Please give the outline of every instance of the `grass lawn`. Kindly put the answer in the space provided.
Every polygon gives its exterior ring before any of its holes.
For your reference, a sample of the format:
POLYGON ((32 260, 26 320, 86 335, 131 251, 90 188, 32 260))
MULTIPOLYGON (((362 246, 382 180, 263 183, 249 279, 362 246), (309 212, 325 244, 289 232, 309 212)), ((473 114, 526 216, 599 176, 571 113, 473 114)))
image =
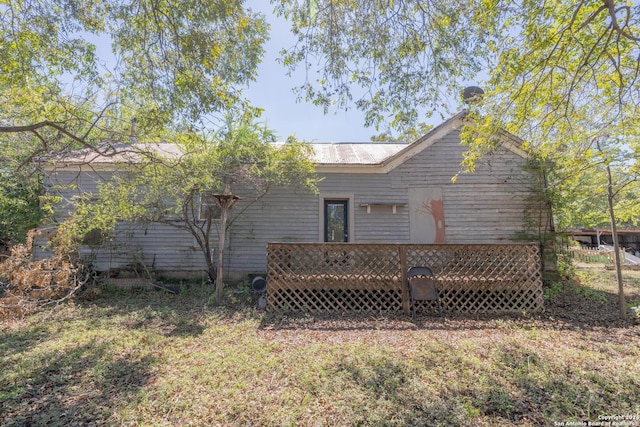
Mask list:
MULTIPOLYGON (((209 290, 193 286, 177 296, 161 292, 105 290, 92 301, 83 301, 18 321, 0 323, 0 426, 56 425, 422 425, 426 426, 551 425, 573 421, 598 421, 607 416, 635 417, 631 425, 640 425, 640 325, 618 320, 613 272, 597 269, 577 271, 581 281, 548 287, 545 313, 512 317, 447 316, 444 320, 426 316, 413 321, 406 316, 369 314, 337 316, 301 314, 265 313, 237 304, 234 309, 207 307, 209 290)), ((640 305, 640 272, 626 272, 626 293, 632 305, 640 305)))

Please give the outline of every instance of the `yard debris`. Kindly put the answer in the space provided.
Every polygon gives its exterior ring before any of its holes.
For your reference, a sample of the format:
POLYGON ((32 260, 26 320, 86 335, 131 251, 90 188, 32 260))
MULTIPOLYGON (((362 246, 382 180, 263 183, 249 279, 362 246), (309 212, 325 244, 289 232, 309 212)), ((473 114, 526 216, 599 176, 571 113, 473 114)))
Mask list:
POLYGON ((82 263, 74 250, 69 249, 68 245, 60 244, 56 247, 54 255, 46 259, 32 261, 32 248, 35 231, 30 231, 26 243, 16 245, 10 249, 10 254, 0 264, 0 319, 22 317, 37 310, 45 307, 59 304, 72 298, 79 291, 93 282, 94 278, 93 272, 82 263))

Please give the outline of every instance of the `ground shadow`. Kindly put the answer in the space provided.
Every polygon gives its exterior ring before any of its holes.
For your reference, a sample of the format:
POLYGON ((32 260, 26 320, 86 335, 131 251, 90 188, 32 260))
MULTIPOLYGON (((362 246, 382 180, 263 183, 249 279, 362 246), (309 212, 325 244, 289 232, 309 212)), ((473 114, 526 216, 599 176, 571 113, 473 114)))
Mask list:
POLYGON ((90 301, 83 301, 79 303, 94 310, 98 310, 100 319, 119 318, 128 329, 141 329, 152 328, 164 332, 166 336, 193 337, 201 336, 206 327, 200 323, 204 306, 203 298, 199 296, 201 291, 177 294, 160 290, 131 289, 127 290, 115 289, 102 290, 102 294, 90 301))
POLYGON ((101 425, 113 423, 112 415, 119 407, 130 404, 135 398, 137 391, 149 381, 150 372, 156 360, 148 356, 137 358, 134 354, 122 355, 113 352, 107 343, 98 344, 89 343, 64 351, 53 350, 39 355, 39 359, 26 363, 21 376, 13 383, 0 386, 1 406, 0 424, 4 426, 30 426, 34 425, 61 426, 72 424, 77 425, 101 425))
POLYGON ((10 355, 26 352, 34 346, 40 343, 43 338, 49 335, 46 325, 38 324, 26 328, 22 328, 17 331, 6 330, 0 331, 0 361, 10 355))

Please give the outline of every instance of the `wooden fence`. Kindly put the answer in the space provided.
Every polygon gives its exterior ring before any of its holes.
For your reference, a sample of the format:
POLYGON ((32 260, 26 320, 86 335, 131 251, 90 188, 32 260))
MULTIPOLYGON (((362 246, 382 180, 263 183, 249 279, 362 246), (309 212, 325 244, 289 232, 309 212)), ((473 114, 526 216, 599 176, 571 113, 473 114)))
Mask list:
MULTIPOLYGON (((611 249, 607 249, 591 248, 575 246, 568 246, 566 249, 570 257, 575 261, 587 263, 595 263, 614 264, 614 251, 611 249)), ((620 250, 620 257, 621 263, 625 263, 626 254, 624 250, 620 250)))
MULTIPOLYGON (((503 313, 507 312, 540 311, 543 307, 543 295, 540 250, 537 244, 483 244, 465 245, 444 244, 438 245, 329 243, 268 243, 267 308, 316 311, 404 311, 408 314, 410 302, 406 274, 411 266, 427 266, 433 270, 440 292, 440 299, 444 311, 503 313)), ((422 303, 417 308, 426 311, 434 308, 432 303, 422 303)))

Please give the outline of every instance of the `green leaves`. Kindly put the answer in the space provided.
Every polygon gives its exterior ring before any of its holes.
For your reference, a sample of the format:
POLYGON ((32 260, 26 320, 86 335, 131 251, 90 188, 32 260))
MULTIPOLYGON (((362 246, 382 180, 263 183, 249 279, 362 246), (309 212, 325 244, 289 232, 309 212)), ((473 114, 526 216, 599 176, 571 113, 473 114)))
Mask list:
MULTIPOLYGON (((501 37, 496 48, 496 66, 490 77, 483 103, 469 106, 475 122, 462 134, 470 147, 465 166, 471 170, 473 162, 490 146, 493 137, 504 128, 528 141, 529 150, 544 161, 548 182, 547 191, 555 202, 554 215, 559 228, 604 225, 611 222, 607 213, 606 166, 612 168, 614 209, 617 218, 629 224, 638 223, 638 213, 627 200, 633 199, 637 186, 638 155, 634 156, 640 135, 636 124, 639 118, 640 62, 637 53, 640 48, 640 25, 639 8, 596 0, 564 3, 525 1, 518 10, 509 11, 510 35, 501 37)), ((500 5, 500 1, 492 1, 492 7, 500 5)))
POLYGON ((263 16, 245 10, 239 1, 228 2, 197 0, 178 2, 164 0, 133 2, 114 7, 110 24, 115 54, 120 60, 121 83, 127 90, 127 95, 146 102, 166 112, 175 119, 197 122, 207 115, 225 110, 238 102, 238 88, 255 78, 256 67, 263 53, 262 45, 266 42, 268 27, 263 16))
POLYGON ((401 132, 443 107, 448 97, 457 100, 459 89, 458 80, 471 79, 484 68, 489 55, 487 48, 489 42, 495 38, 491 31, 498 28, 500 11, 495 7, 487 10, 481 1, 424 2, 415 0, 399 2, 332 0, 317 0, 312 3, 277 0, 277 12, 291 20, 293 33, 298 37, 298 44, 283 52, 282 63, 291 70, 302 68, 308 77, 297 89, 300 96, 328 109, 333 107, 346 108, 353 104, 364 112, 367 126, 389 124, 401 132), (490 29, 483 27, 487 22, 495 26, 490 29))
POLYGON ((202 218, 199 206, 200 195, 221 194, 226 185, 248 197, 247 204, 255 201, 275 186, 301 187, 311 191, 316 190, 313 164, 309 158, 311 148, 307 145, 293 141, 278 145, 272 144, 273 134, 268 128, 255 122, 251 116, 237 118, 228 118, 226 124, 210 139, 201 139, 196 134, 183 132, 176 138, 177 154, 171 156, 158 144, 138 144, 130 149, 139 152, 140 161, 132 165, 122 165, 120 172, 109 181, 100 186, 98 198, 79 200, 77 213, 78 221, 88 224, 100 224, 100 228, 110 229, 117 221, 140 221, 163 222, 181 228, 187 228, 192 234, 207 232, 202 221, 210 221, 216 218, 202 218))
POLYGON ((222 299, 222 254, 224 250, 224 234, 234 218, 227 222, 230 204, 215 210, 212 206, 216 195, 240 193, 242 197, 241 206, 233 211, 237 218, 249 206, 267 193, 272 186, 300 187, 312 191, 316 189, 313 163, 309 160, 310 146, 293 141, 277 146, 273 144, 273 134, 268 128, 255 122, 254 114, 245 114, 239 117, 228 116, 224 125, 209 139, 200 138, 194 133, 182 132, 174 138, 176 144, 170 148, 159 144, 138 144, 129 148, 137 155, 137 161, 123 165, 113 178, 100 186, 97 199, 94 194, 79 200, 72 224, 76 237, 96 229, 104 232, 113 228, 118 221, 157 222, 187 231, 193 236, 205 259, 209 278, 216 281, 218 301, 222 299), (212 242, 217 237, 219 245, 219 261, 215 263, 212 242), (217 227, 217 235, 212 234, 217 227))
MULTIPOLYGON (((0 148, 5 154, 2 169, 13 179, 37 157, 68 152, 80 148, 97 148, 130 139, 133 118, 137 119, 137 134, 142 140, 157 141, 175 136, 178 131, 190 134, 194 128, 203 133, 218 128, 213 120, 222 118, 227 112, 247 109, 241 91, 255 76, 268 34, 268 25, 263 16, 244 8, 242 1, 174 0, 115 1, 77 0, 43 1, 19 0, 0 0, 0 148)), ((118 208, 123 216, 137 216, 138 212, 118 208)), ((109 217, 113 212, 93 212, 99 217, 109 217)), ((38 198, 34 189, 28 196, 29 201, 38 198)), ((210 182, 193 184, 216 186, 210 182)))
POLYGON ((28 230, 34 227, 49 214, 46 204, 40 205, 40 199, 38 196, 40 188, 36 177, 20 176, 11 174, 8 172, 0 172, 0 180, 2 184, 0 187, 0 244, 16 244, 24 241, 27 235, 28 230))
MULTIPOLYGON (((55 95, 44 99, 44 104, 63 105, 84 111, 73 115, 93 115, 93 131, 101 130, 100 139, 113 132, 122 133, 132 117, 138 117, 140 133, 184 126, 204 127, 213 116, 221 117, 223 112, 241 104, 243 87, 254 78, 263 53, 263 45, 268 36, 268 25, 263 16, 245 9, 241 1, 170 0, 150 1, 124 1, 66 0, 58 2, 35 2, 23 0, 3 0, 0 4, 0 87, 0 98, 6 98, 12 108, 0 107, 0 119, 6 124, 24 125, 44 120, 63 122, 70 115, 59 112, 44 117, 34 114, 32 94, 50 93, 55 95)), ((78 136, 88 136, 82 131, 78 136)))

